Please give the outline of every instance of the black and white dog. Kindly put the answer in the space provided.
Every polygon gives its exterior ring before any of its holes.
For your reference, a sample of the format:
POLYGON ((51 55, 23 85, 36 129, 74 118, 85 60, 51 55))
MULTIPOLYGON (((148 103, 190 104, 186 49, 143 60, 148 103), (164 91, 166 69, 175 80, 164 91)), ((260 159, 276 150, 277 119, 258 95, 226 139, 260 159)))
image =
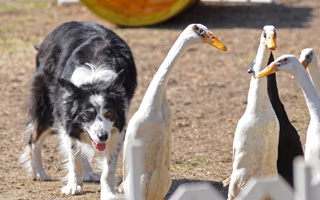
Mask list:
POLYGON ((83 181, 96 181, 100 179, 101 185, 101 199, 111 199, 115 196, 114 183, 118 155, 122 147, 125 133, 126 115, 137 84, 137 75, 134 60, 130 48, 120 37, 110 30, 98 24, 86 22, 68 22, 60 25, 47 36, 38 48, 38 53, 36 57, 36 70, 31 87, 31 93, 28 104, 30 119, 28 130, 30 134, 30 140, 21 159, 31 171, 34 179, 43 181, 52 180, 46 173, 42 165, 41 150, 45 138, 52 132, 60 133, 63 149, 67 151, 68 167, 67 185, 61 191, 65 194, 78 194, 83 192, 82 187, 83 181), (103 171, 100 178, 100 174, 93 172, 87 158, 92 157, 93 153, 97 153, 99 160, 102 161, 103 171))

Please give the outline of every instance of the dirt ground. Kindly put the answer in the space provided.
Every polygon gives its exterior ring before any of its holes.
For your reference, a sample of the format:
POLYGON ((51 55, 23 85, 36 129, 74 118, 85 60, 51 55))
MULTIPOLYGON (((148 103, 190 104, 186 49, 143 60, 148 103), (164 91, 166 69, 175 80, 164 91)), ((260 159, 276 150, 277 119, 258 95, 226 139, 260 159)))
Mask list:
MULTIPOLYGON (((65 196, 60 194, 60 189, 65 183, 60 180, 67 174, 62 168, 62 158, 57 148, 58 142, 57 136, 52 136, 47 140, 43 149, 43 160, 45 168, 55 181, 49 182, 33 181, 26 171, 19 163, 19 158, 28 140, 28 136, 23 134, 26 115, 25 103, 35 66, 35 52, 33 45, 41 43, 44 37, 60 23, 73 20, 83 20, 99 23, 113 30, 129 44, 133 53, 138 72, 138 87, 130 108, 129 119, 137 109, 149 83, 172 45, 182 30, 190 23, 203 23, 229 48, 226 53, 207 45, 198 45, 193 47, 181 57, 171 74, 168 87, 168 97, 174 118, 173 131, 172 162, 171 167, 173 183, 167 198, 183 182, 209 182, 225 196, 228 188, 222 188, 221 182, 230 175, 232 167, 232 145, 234 132, 238 121, 244 112, 246 105, 250 76, 246 71, 253 61, 259 42, 262 26, 270 24, 276 26, 278 48, 274 53, 275 57, 285 54, 292 54, 299 56, 301 50, 308 47, 314 48, 316 52, 320 53, 320 0, 280 0, 274 5, 222 3, 200 3, 187 12, 159 25, 139 28, 129 28, 119 27, 99 18, 82 5, 77 3, 58 7, 55 0, 0 0, 0 143, 0 199, 100 199, 100 184, 85 184, 83 188, 86 194, 75 196, 65 196)), ((305 144, 305 135, 309 119, 309 115, 303 95, 297 83, 287 74, 277 73, 280 97, 293 124, 300 134, 302 143, 305 144)), ((122 177, 122 165, 119 161, 117 176, 122 177)))

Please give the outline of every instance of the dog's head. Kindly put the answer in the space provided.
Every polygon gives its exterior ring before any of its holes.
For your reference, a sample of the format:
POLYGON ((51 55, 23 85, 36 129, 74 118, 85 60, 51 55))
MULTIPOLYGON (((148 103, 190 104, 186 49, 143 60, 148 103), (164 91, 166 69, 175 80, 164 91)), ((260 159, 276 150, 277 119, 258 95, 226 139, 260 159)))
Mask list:
MULTIPOLYGON (((84 142, 91 141, 92 143, 98 151, 103 151, 106 147, 106 143, 116 129, 121 132, 125 125, 125 117, 128 105, 128 104, 124 89, 122 85, 124 81, 124 72, 123 70, 118 73, 114 73, 114 75, 103 79, 97 78, 93 81, 84 81, 80 84, 71 77, 71 81, 64 79, 60 79, 58 80, 62 93, 62 106, 61 117, 65 118, 64 125, 67 132, 71 137, 74 137, 84 142)), ((86 78, 91 74, 85 74, 86 78)), ((100 71, 100 75, 104 72, 100 71)))

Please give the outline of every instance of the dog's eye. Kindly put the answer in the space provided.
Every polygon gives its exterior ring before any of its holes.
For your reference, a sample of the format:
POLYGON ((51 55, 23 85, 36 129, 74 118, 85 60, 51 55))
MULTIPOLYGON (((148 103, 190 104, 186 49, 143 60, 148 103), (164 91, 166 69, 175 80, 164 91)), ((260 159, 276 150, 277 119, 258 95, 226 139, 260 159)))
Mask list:
POLYGON ((112 113, 111 112, 107 112, 103 115, 107 118, 111 118, 112 117, 112 113))
POLYGON ((111 112, 109 111, 104 114, 105 118, 110 120, 111 121, 115 121, 117 118, 117 113, 115 112, 111 112))
POLYGON ((84 117, 88 119, 92 118, 93 113, 89 111, 87 111, 84 113, 84 117))

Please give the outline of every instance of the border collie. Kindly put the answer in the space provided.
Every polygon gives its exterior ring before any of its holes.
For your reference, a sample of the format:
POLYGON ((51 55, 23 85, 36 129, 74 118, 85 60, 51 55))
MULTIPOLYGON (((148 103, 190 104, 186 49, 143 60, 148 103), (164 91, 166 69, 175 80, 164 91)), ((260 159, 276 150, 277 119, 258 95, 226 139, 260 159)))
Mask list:
POLYGON ((101 181, 101 198, 109 199, 115 196, 114 183, 118 155, 122 147, 125 133, 126 115, 137 84, 137 73, 133 57, 130 48, 120 37, 110 30, 98 24, 86 22, 68 22, 60 25, 47 36, 38 48, 36 59, 36 68, 31 87, 31 93, 28 103, 28 109, 30 117, 27 130, 30 134, 30 139, 21 160, 30 170, 34 179, 44 181, 53 180, 46 173, 42 165, 41 150, 45 138, 52 132, 58 132, 61 139, 61 145, 66 152, 68 172, 67 178, 68 182, 66 186, 61 189, 63 194, 79 194, 83 192, 82 187, 84 181, 101 181), (96 153, 104 168, 100 180, 100 174, 93 172, 87 158, 91 158, 96 153))

